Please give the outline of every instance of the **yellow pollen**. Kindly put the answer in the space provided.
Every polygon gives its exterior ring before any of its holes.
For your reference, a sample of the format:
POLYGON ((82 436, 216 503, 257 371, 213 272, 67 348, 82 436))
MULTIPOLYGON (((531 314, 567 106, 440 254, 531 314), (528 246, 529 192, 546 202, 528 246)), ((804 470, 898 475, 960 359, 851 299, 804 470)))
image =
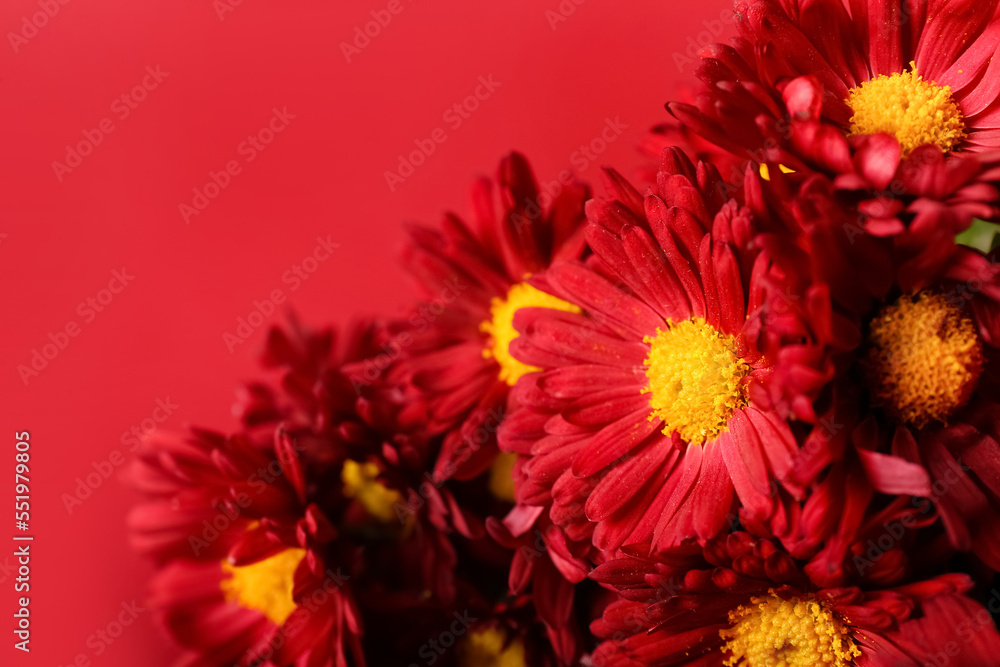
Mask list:
POLYGON ((752 598, 751 605, 742 605, 728 614, 732 628, 720 630, 720 635, 727 642, 723 649, 732 655, 723 665, 729 667, 847 667, 852 664, 852 659, 860 656, 861 652, 853 642, 846 627, 831 611, 815 600, 796 598, 783 600, 772 593, 766 597, 752 598))
POLYGON ((488 346, 483 351, 483 358, 494 358, 500 367, 499 379, 513 387, 521 376, 541 369, 521 362, 512 356, 509 351, 510 344, 519 334, 513 326, 514 315, 519 309, 527 307, 543 307, 575 313, 581 312, 579 307, 537 289, 526 283, 518 283, 511 287, 505 298, 493 297, 491 304, 491 319, 482 322, 478 329, 489 336, 488 346))
MULTIPOLYGON (((766 181, 770 181, 770 174, 768 165, 765 163, 761 163, 759 166, 759 172, 762 178, 766 181)), ((780 172, 786 174, 791 173, 795 173, 795 170, 782 164, 778 165, 780 172)))
POLYGON ((934 144, 944 152, 952 150, 965 138, 963 114, 951 94, 950 86, 924 80, 918 73, 915 64, 911 62, 912 71, 879 76, 851 90, 847 102, 853 112, 850 135, 885 133, 893 135, 900 142, 903 158, 918 147, 927 144, 934 144))
POLYGON ((866 357, 866 369, 874 403, 900 420, 920 428, 933 421, 943 422, 965 404, 974 389, 983 367, 982 345, 973 322, 961 309, 938 294, 922 292, 914 296, 902 296, 893 304, 885 306, 870 323, 869 337, 871 346, 866 357))
POLYGON ((643 393, 650 393, 651 419, 659 418, 664 422, 663 434, 670 435, 675 431, 689 444, 702 444, 728 429, 727 423, 734 411, 745 406, 747 402, 743 380, 751 368, 736 352, 736 338, 721 333, 699 317, 677 323, 668 320, 666 330, 657 329, 656 337, 645 337, 643 341, 652 345, 645 362, 648 383, 643 393))
POLYGON ((515 489, 513 477, 513 468, 518 456, 513 453, 502 452, 496 458, 490 470, 490 476, 489 487, 494 497, 511 503, 515 502, 515 489))
POLYGON ((516 639, 508 643, 506 631, 492 627, 471 631, 461 642, 457 648, 457 654, 460 667, 525 667, 525 648, 522 640, 516 639))
POLYGON ((226 601, 235 602, 244 608, 261 612, 277 625, 282 625, 297 607, 293 599, 294 579, 294 572, 305 555, 305 550, 298 548, 289 548, 271 557, 246 566, 234 566, 227 560, 222 561, 221 569, 228 576, 222 579, 220 586, 226 601))
POLYGON ((390 522, 396 519, 395 506, 402 502, 402 495, 397 491, 387 488, 377 480, 380 471, 378 465, 371 462, 361 463, 349 459, 344 462, 341 474, 343 485, 343 494, 349 498, 356 498, 371 516, 383 522, 390 522))

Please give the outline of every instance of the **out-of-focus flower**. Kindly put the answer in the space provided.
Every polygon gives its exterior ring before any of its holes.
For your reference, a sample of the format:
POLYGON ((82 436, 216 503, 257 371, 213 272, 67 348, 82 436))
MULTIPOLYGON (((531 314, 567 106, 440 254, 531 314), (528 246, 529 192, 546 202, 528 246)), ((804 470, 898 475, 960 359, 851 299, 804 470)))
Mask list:
POLYGON ((198 429, 185 436, 157 433, 142 449, 132 478, 146 500, 136 508, 130 520, 134 545, 160 563, 150 597, 173 637, 188 651, 181 664, 213 666, 272 664, 316 667, 364 665, 364 610, 393 597, 397 609, 432 595, 445 606, 455 599, 455 552, 447 534, 459 529, 471 536, 483 535, 482 525, 467 517, 445 490, 416 491, 430 457, 419 405, 406 405, 385 386, 367 387, 360 397, 340 366, 369 357, 374 352, 377 327, 366 325, 345 329, 342 341, 329 330, 310 332, 293 320, 289 331, 271 330, 263 359, 266 366, 283 369, 279 387, 258 382, 245 386, 236 409, 243 429, 229 437, 198 429))
POLYGON ((135 472, 137 483, 150 500, 134 510, 131 522, 135 545, 157 557, 163 565, 153 581, 150 601, 172 636, 187 651, 180 664, 204 667, 231 665, 246 667, 266 662, 307 666, 347 665, 346 652, 362 663, 360 615, 342 569, 325 559, 337 531, 317 505, 306 502, 303 467, 291 440, 281 437, 272 450, 258 449, 245 436, 228 438, 197 431, 186 437, 160 436, 145 449, 135 472))
POLYGON ((525 157, 513 152, 500 163, 497 191, 489 179, 480 180, 473 191, 474 221, 470 226, 452 214, 447 216, 439 229, 409 225, 411 241, 403 257, 407 267, 418 283, 424 302, 392 339, 401 351, 386 375, 390 382, 401 385, 412 383, 421 391, 430 409, 430 434, 444 434, 444 443, 434 469, 436 478, 472 479, 489 469, 497 457, 496 430, 507 411, 508 391, 522 375, 533 370, 509 354, 510 342, 518 335, 511 323, 516 310, 525 306, 574 309, 527 279, 548 267, 555 260, 582 256, 585 246, 582 230, 584 221, 583 204, 590 192, 579 182, 559 183, 560 191, 554 195, 540 191, 525 157))

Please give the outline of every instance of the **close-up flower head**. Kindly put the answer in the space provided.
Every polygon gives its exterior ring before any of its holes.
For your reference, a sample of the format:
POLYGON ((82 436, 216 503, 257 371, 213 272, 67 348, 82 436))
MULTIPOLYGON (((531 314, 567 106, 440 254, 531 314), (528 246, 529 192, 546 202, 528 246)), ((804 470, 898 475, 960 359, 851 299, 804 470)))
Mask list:
POLYGON ((460 3, 456 0, 161 4, 13 0, 2 9, 11 50, 1 65, 10 158, 0 242, 0 270, 15 288, 5 291, 8 398, 8 548, 0 552, 0 602, 11 609, 0 665, 200 667, 1000 667, 1000 0, 754 0, 460 3))

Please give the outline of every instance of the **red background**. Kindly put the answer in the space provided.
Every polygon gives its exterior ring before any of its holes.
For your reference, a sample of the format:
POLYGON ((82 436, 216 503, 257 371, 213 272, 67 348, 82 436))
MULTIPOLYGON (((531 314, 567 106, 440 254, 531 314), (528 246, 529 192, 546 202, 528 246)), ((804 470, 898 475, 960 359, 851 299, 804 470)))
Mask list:
MULTIPOLYGON (((129 550, 123 523, 134 496, 119 480, 123 465, 70 515, 60 498, 117 450, 130 457, 120 434, 152 416, 159 398, 180 406, 159 428, 178 429, 187 422, 230 429, 233 387, 252 376, 265 325, 230 354, 222 336, 274 289, 281 289, 308 322, 341 321, 355 312, 391 312, 408 302, 407 284, 394 263, 403 218, 434 222, 445 208, 467 213, 467 188, 475 174, 492 173, 500 155, 514 147, 527 153, 543 181, 582 164, 573 151, 599 136, 608 117, 629 127, 596 161, 629 171, 641 162, 636 147, 646 127, 665 118, 662 105, 693 72, 683 61, 684 50, 720 31, 725 0, 703 2, 563 0, 567 20, 549 24, 560 0, 474 3, 457 0, 401 0, 402 10, 348 63, 339 45, 389 3, 382 0, 245 0, 221 16, 212 1, 40 0, 59 11, 34 33, 23 22, 41 10, 38 0, 5 0, 0 9, 0 28, 7 34, 0 46, 0 276, 3 325, 0 335, 0 567, 12 553, 14 432, 28 429, 32 445, 32 654, 13 651, 14 580, 0 573, 0 664, 69 665, 82 652, 96 665, 167 665, 174 654, 147 611, 99 656, 87 637, 115 620, 122 602, 141 601, 149 567, 129 550), (412 175, 390 192, 383 174, 439 126, 449 138, 412 175), (234 158, 242 171, 187 225, 177 208, 234 158), (24 383, 17 370, 72 320, 81 330, 38 375, 24 383), (60 183, 52 166, 107 117, 115 127, 60 183), (444 123, 442 113, 472 93, 481 74, 501 84, 456 130, 444 123), (281 277, 327 237, 340 247, 295 292, 281 277), (251 163, 239 151, 239 144, 268 124, 275 106, 296 116, 251 163), (106 287, 114 269, 136 276, 93 320, 77 306, 106 287), (142 82, 148 65, 169 74, 123 120, 116 100, 142 82), (11 45, 10 32, 31 37, 11 45)), ((598 164, 588 164, 581 176, 594 180, 598 164)))

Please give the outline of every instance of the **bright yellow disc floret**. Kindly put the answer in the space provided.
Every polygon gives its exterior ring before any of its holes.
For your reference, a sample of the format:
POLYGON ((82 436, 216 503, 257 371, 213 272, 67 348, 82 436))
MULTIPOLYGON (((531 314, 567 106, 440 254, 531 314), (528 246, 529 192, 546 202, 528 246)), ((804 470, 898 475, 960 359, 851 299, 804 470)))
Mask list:
POLYGON ((952 97, 950 87, 925 80, 918 73, 915 65, 911 63, 912 71, 896 73, 889 76, 881 75, 851 90, 847 102, 853 112, 850 135, 885 133, 893 135, 900 142, 903 158, 923 144, 934 144, 945 152, 952 150, 966 137, 962 111, 952 97))
POLYGON ((700 317, 675 323, 669 320, 665 330, 657 329, 657 336, 643 339, 652 346, 645 362, 648 383, 643 392, 648 394, 653 413, 650 418, 664 421, 663 433, 670 435, 675 431, 689 444, 702 444, 728 429, 727 423, 733 412, 747 404, 743 379, 750 372, 750 366, 737 354, 735 338, 719 332, 700 317))
POLYGON ((862 653, 852 641, 848 628, 818 601, 800 598, 782 599, 772 593, 767 596, 752 598, 750 605, 742 605, 728 614, 732 627, 719 631, 726 643, 724 649, 730 656, 723 665, 728 667, 848 667, 862 653))

